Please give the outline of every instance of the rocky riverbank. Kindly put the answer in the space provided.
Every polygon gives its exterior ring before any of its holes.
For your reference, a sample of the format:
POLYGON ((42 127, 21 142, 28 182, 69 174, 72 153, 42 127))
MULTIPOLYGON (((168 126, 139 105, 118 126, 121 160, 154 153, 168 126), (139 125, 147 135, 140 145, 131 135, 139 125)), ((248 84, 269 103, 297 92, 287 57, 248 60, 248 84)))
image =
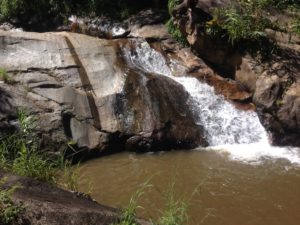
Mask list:
MULTIPOLYGON (((113 208, 101 205, 81 193, 77 193, 63 190, 52 185, 27 178, 15 176, 4 172, 0 172, 0 180, 5 178, 5 184, 1 186, 1 189, 6 189, 14 187, 17 187, 14 192, 13 196, 13 200, 16 204, 20 204, 25 210, 19 215, 19 220, 14 223, 20 225, 62 225, 66 224, 75 225, 84 225, 82 224, 97 225, 101 224, 108 225, 118 223, 121 217, 121 211, 113 208)), ((143 220, 138 219, 137 222, 142 225, 150 224, 143 220)))
MULTIPOLYGON (((206 147, 208 143, 204 129, 197 121, 195 113, 189 104, 189 95, 182 85, 169 77, 146 69, 142 62, 133 62, 139 47, 148 46, 157 51, 161 56, 158 66, 162 70, 166 65, 175 77, 185 76, 193 77, 214 87, 216 93, 222 95, 239 109, 248 110, 257 110, 263 124, 269 133, 272 144, 279 145, 300 146, 299 136, 300 128, 300 40, 297 36, 271 30, 266 31, 276 42, 280 54, 275 54, 267 61, 263 62, 253 55, 240 51, 222 40, 199 34, 199 29, 206 20, 211 21, 211 8, 225 6, 229 1, 194 1, 193 5, 183 0, 187 4, 176 8, 179 13, 174 13, 173 18, 190 47, 181 46, 169 33, 165 25, 168 15, 165 11, 150 10, 144 11, 121 22, 116 22, 103 17, 87 18, 78 18, 69 26, 60 27, 57 32, 36 33, 23 31, 8 24, 0 25, 0 65, 2 77, 0 83, 0 135, 11 133, 18 129, 17 110, 21 108, 36 118, 37 126, 35 130, 40 141, 39 146, 42 150, 54 154, 66 151, 68 156, 80 159, 123 151, 143 152, 176 149, 190 149, 200 146, 206 147), (192 14, 203 15, 193 21, 192 14)), ((15 200, 25 202, 27 211, 26 218, 33 224, 65 224, 67 220, 72 224, 109 224, 118 217, 118 212, 76 195, 36 181, 9 175, 8 186, 20 182, 24 189, 17 190, 15 200)), ((151 52, 146 52, 150 61, 155 59, 151 52)))
MULTIPOLYGON (((267 29, 263 31, 266 36, 272 43, 265 41, 263 48, 259 51, 259 55, 251 54, 248 50, 258 48, 259 42, 252 41, 245 51, 241 51, 241 46, 232 45, 223 37, 210 35, 204 32, 205 26, 215 23, 217 25, 223 21, 221 17, 219 22, 215 16, 214 9, 218 8, 221 12, 237 4, 235 0, 215 1, 199 1, 187 0, 175 6, 171 13, 173 21, 191 46, 201 57, 212 66, 213 70, 225 77, 237 81, 243 88, 251 93, 252 97, 252 101, 257 107, 262 122, 271 135, 273 145, 285 145, 300 146, 299 137, 300 133, 300 107, 299 103, 300 99, 300 36, 287 30, 293 18, 293 13, 286 11, 265 11, 262 8, 260 12, 270 23, 276 21, 273 29, 267 29), (268 59, 262 60, 262 54, 268 54, 268 59), (281 26, 285 28, 277 28, 281 26)), ((299 10, 294 12, 299 18, 299 10)), ((246 44, 241 41, 238 45, 246 44)), ((248 5, 243 5, 240 7, 245 7, 248 5)), ((238 32, 246 32, 241 30, 238 32)), ((243 40, 246 42, 250 40, 243 40)))
POLYGON ((165 57, 166 63, 173 67, 173 71, 177 71, 177 76, 187 75, 193 76, 214 86, 216 91, 242 108, 253 108, 250 103, 251 94, 235 81, 229 81, 216 74, 205 62, 195 55, 187 48, 183 48, 171 38, 161 21, 164 16, 148 17, 155 12, 147 11, 138 15, 138 19, 130 18, 131 27, 127 27, 128 37, 114 40, 100 39, 80 34, 70 33, 39 33, 17 32, 1 32, 1 62, 0 66, 6 69, 8 75, 14 80, 13 84, 1 83, 2 100, 1 121, 2 131, 14 129, 16 109, 22 107, 38 118, 39 124, 37 131, 41 139, 41 147, 53 152, 63 151, 69 141, 75 142, 80 155, 96 155, 125 150, 142 151, 153 151, 180 148, 190 148, 207 145, 206 141, 202 134, 201 125, 196 124, 193 113, 186 104, 188 96, 185 90, 171 79, 146 72, 131 66, 126 61, 126 53, 135 51, 135 43, 146 40, 165 57), (151 32, 157 29, 161 32, 151 32))

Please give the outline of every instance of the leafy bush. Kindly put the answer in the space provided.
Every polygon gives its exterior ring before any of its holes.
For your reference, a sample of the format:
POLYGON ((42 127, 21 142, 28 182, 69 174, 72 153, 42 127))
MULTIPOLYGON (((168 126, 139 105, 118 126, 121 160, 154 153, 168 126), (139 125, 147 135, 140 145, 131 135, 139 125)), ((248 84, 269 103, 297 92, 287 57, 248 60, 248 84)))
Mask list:
POLYGON ((242 40, 251 40, 255 41, 262 38, 266 37, 266 33, 264 31, 268 24, 270 24, 266 21, 260 20, 261 19, 258 20, 247 13, 241 13, 239 12, 235 9, 230 9, 226 10, 223 11, 219 10, 218 10, 217 14, 217 18, 221 18, 219 19, 224 22, 223 23, 222 25, 221 23, 222 29, 226 30, 229 40, 232 44, 233 44, 242 40))
POLYGON ((88 2, 93 1, 73 0, 0 0, 0 21, 9 21, 21 26, 27 29, 44 29, 55 25, 60 23, 72 13, 76 13, 81 11, 85 12, 88 10, 89 6, 88 2))
POLYGON ((24 209, 22 205, 14 203, 12 200, 12 195, 16 189, 17 188, 16 186, 5 190, 1 187, 5 183, 5 179, 1 179, 0 181, 0 224, 5 225, 10 225, 16 222, 24 211, 24 209))
POLYGON ((275 11, 279 11, 284 10, 291 7, 298 9, 300 4, 294 0, 254 0, 250 1, 244 0, 238 0, 236 4, 223 9, 216 9, 212 12, 214 17, 212 21, 207 22, 206 27, 206 32, 211 35, 223 36, 227 36, 230 43, 234 45, 243 41, 250 41, 255 42, 260 41, 267 38, 265 31, 268 28, 274 29, 276 30, 285 31, 287 27, 279 27, 279 25, 275 23, 270 21, 267 17, 267 12, 271 10, 275 11))
POLYGON ((112 17, 124 19, 126 17, 140 9, 150 5, 149 1, 121 0, 112 1, 110 0, 0 0, 0 22, 8 20, 22 26, 26 29, 46 29, 52 26, 60 24, 68 18, 71 14, 75 14, 79 16, 99 15, 108 15, 112 17))

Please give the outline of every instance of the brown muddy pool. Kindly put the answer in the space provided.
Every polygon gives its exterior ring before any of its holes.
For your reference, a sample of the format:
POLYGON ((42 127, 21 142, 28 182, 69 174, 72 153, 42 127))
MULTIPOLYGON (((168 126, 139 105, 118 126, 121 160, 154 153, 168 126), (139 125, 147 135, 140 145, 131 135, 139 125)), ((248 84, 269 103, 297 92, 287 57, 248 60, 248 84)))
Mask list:
POLYGON ((192 150, 194 151, 177 151, 147 154, 123 153, 108 156, 84 163, 81 167, 80 190, 86 192, 91 190, 92 197, 100 203, 116 207, 126 207, 133 193, 139 189, 140 185, 149 179, 152 187, 148 188, 138 203, 144 208, 139 210, 139 216, 154 220, 158 218, 163 210, 166 202, 166 192, 169 188, 171 183, 175 180, 175 192, 178 199, 190 199, 188 212, 190 225, 202 224, 209 225, 300 225, 300 167, 292 164, 285 160, 276 160, 266 159, 258 163, 252 164, 230 160, 227 154, 223 154, 212 151, 192 150), (197 194, 192 195, 195 189, 199 190, 197 194))

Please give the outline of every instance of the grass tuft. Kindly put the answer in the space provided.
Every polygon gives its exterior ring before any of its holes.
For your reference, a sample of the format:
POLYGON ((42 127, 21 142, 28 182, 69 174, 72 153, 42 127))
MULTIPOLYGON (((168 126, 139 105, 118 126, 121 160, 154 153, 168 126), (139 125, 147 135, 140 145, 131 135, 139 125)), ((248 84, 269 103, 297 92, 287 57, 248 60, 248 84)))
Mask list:
POLYGON ((151 187, 152 185, 149 184, 149 180, 144 183, 141 186, 132 196, 130 199, 128 206, 123 211, 121 216, 121 220, 115 225, 137 225, 136 218, 136 211, 139 207, 140 208, 142 207, 138 205, 138 200, 143 196, 146 189, 151 187))
POLYGON ((0 137, 0 168, 1 168, 7 171, 11 171, 15 174, 22 176, 30 177, 39 180, 57 184, 67 189, 74 191, 78 191, 78 183, 79 173, 78 166, 72 167, 70 162, 64 160, 63 154, 58 157, 53 159, 49 159, 49 156, 39 148, 39 142, 35 131, 37 124, 36 118, 27 114, 24 110, 18 110, 18 119, 19 129, 17 132, 0 137))
POLYGON ((181 199, 176 198, 175 193, 175 181, 173 181, 167 191, 166 200, 167 198, 165 210, 162 212, 162 216, 159 220, 158 225, 182 225, 187 224, 188 220, 188 213, 187 215, 188 209, 188 205, 189 207, 188 201, 181 199))
POLYGON ((8 189, 2 189, 2 187, 5 183, 7 179, 4 178, 0 180, 0 224, 3 225, 8 225, 17 224, 17 222, 20 218, 20 217, 24 212, 24 208, 21 204, 17 204, 13 202, 12 197, 13 194, 18 187, 16 186, 12 187, 8 189))
POLYGON ((14 80, 9 76, 7 72, 4 68, 0 68, 0 81, 4 81, 2 82, 9 84, 13 84, 14 82, 14 80))

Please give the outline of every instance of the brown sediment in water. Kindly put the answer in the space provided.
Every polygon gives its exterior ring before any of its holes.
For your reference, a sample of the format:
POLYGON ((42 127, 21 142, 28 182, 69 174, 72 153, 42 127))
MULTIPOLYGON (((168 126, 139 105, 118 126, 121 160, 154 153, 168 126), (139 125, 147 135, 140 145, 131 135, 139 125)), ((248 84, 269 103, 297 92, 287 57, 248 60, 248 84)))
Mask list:
POLYGON ((189 209, 189 225, 199 224, 214 225, 218 224, 227 225, 249 224, 254 225, 265 225, 269 224, 276 225, 298 225, 300 220, 300 169, 284 160, 265 160, 261 164, 253 165, 228 160, 228 155, 209 151, 177 151, 165 153, 139 155, 130 153, 122 153, 88 162, 81 167, 82 175, 80 186, 84 192, 88 189, 88 183, 92 182, 93 186, 92 197, 105 204, 120 207, 126 207, 132 194, 141 186, 138 186, 151 178, 152 188, 147 189, 139 202, 145 209, 138 212, 140 216, 157 219, 164 208, 166 191, 175 177, 175 192, 178 199, 184 198, 191 199, 189 209), (192 192, 198 187, 198 194, 192 196, 192 192))

